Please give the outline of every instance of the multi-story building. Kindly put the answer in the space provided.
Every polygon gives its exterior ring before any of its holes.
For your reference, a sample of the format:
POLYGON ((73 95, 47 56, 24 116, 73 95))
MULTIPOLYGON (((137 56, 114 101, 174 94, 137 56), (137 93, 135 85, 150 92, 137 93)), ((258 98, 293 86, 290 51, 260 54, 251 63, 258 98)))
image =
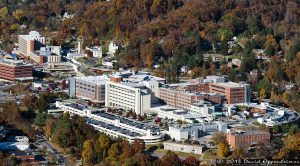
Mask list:
POLYGON ((112 41, 111 41, 108 46, 108 50, 107 55, 114 56, 114 55, 118 49, 118 46, 112 41))
POLYGON ((19 35, 18 39, 19 47, 19 51, 20 55, 25 57, 26 58, 30 57, 30 53, 32 52, 38 47, 44 44, 45 44, 45 37, 43 37, 36 31, 32 31, 28 34, 30 35, 19 35))
POLYGON ((0 58, 0 78, 10 80, 21 80, 19 81, 27 80, 31 80, 33 79, 32 74, 32 65, 23 63, 23 61, 19 61, 7 59, 0 58))
POLYGON ((143 84, 128 82, 121 82, 122 77, 118 76, 118 77, 113 76, 115 77, 110 77, 110 81, 106 82, 105 93, 105 106, 109 107, 113 107, 122 108, 127 110, 131 110, 135 111, 136 114, 142 114, 146 112, 150 109, 151 105, 151 95, 148 90, 143 84))
POLYGON ((206 133, 212 133, 218 131, 226 132, 227 130, 227 123, 215 122, 213 123, 204 123, 192 124, 180 126, 169 126, 169 134, 171 138, 176 140, 177 141, 183 141, 187 139, 196 140, 200 138, 201 136, 206 135, 208 134, 206 133))
POLYGON ((236 83, 232 82, 228 82, 226 83, 210 83, 209 86, 209 91, 215 93, 222 94, 226 96, 226 99, 228 104, 239 103, 248 103, 250 102, 251 92, 250 85, 248 84, 236 83))
POLYGON ((211 76, 207 76, 204 81, 208 83, 225 83, 226 82, 226 78, 223 76, 209 75, 211 76))
POLYGON ((270 140, 270 133, 263 131, 234 131, 236 132, 231 132, 227 133, 227 140, 230 146, 234 148, 241 147, 245 148, 249 147, 254 144, 260 143, 261 142, 265 144, 269 142, 270 140))
MULTIPOLYGON (((129 82, 139 83, 144 85, 144 86, 148 88, 149 92, 151 95, 151 103, 158 103, 159 101, 159 89, 160 85, 165 83, 165 79, 164 78, 156 77, 149 74, 151 73, 144 72, 140 72, 134 71, 130 73, 131 75, 126 78, 125 77, 126 74, 123 75, 124 76, 123 80, 129 82)), ((121 75, 123 74, 119 74, 121 75)))
POLYGON ((154 144, 163 141, 163 135, 158 127, 149 125, 142 122, 140 122, 130 119, 121 116, 108 113, 103 110, 99 110, 90 108, 77 104, 73 103, 61 102, 56 102, 56 107, 60 108, 65 112, 69 112, 71 116, 75 114, 86 118, 88 124, 92 126, 97 130, 115 138, 124 138, 131 142, 137 139, 143 140, 147 144, 154 144))
POLYGON ((205 83, 201 82, 199 83, 191 82, 187 82, 189 83, 173 84, 169 86, 173 86, 171 87, 175 88, 180 91, 187 91, 193 93, 200 92, 204 92, 208 93, 209 91, 209 83, 205 83))
POLYGON ((61 53, 61 46, 44 46, 46 47, 41 47, 40 50, 35 52, 37 55, 35 56, 42 56, 42 60, 41 63, 46 63, 44 62, 53 63, 61 63, 61 58, 62 60, 61 53))
POLYGON ((215 107, 209 102, 202 100, 196 102, 192 104, 191 105, 191 111, 197 112, 201 114, 202 115, 206 115, 206 116, 211 114, 215 111, 215 107))
POLYGON ((197 145, 187 144, 171 142, 164 142, 163 145, 164 145, 164 149, 167 150, 183 152, 187 153, 198 154, 202 154, 204 149, 202 146, 197 145))
POLYGON ((224 96, 219 94, 213 93, 203 93, 197 92, 199 93, 193 93, 184 91, 180 91, 176 89, 168 88, 160 88, 159 94, 159 98, 165 102, 166 104, 171 106, 190 110, 191 108, 191 104, 192 104, 198 100, 207 100, 216 103, 222 103, 224 99, 224 96))
POLYGON ((42 37, 39 33, 35 31, 31 31, 28 35, 19 35, 18 41, 19 45, 19 54, 25 58, 25 59, 30 60, 36 63, 40 64, 48 62, 51 63, 60 63, 61 61, 61 53, 60 55, 61 47, 59 46, 45 46, 45 37, 42 37))
POLYGON ((102 47, 96 46, 92 46, 94 47, 86 47, 86 50, 88 50, 92 52, 93 53, 93 57, 102 58, 102 47))
POLYGON ((76 77, 70 78, 69 83, 69 95, 70 97, 74 97, 86 99, 96 102, 104 101, 105 99, 105 82, 109 79, 103 76, 89 76, 87 77, 76 77))

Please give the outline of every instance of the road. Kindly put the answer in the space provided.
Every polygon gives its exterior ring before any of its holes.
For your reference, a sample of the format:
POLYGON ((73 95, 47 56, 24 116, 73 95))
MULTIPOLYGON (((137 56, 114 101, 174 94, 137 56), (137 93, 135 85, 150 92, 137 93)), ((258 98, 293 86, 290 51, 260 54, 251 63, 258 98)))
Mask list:
POLYGON ((40 135, 39 137, 38 135, 38 140, 39 144, 45 147, 46 147, 47 151, 53 154, 56 158, 57 164, 64 166, 64 165, 68 165, 66 160, 66 156, 65 156, 56 149, 54 145, 53 145, 51 141, 47 140, 47 139, 44 135, 40 135))

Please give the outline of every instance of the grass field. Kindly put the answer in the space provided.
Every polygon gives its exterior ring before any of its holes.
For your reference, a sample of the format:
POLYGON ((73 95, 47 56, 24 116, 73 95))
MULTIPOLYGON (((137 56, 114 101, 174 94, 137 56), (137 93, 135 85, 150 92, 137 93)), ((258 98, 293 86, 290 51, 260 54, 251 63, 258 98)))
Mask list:
POLYGON ((210 149, 206 151, 202 154, 204 155, 203 158, 204 159, 217 159, 218 158, 217 153, 217 149, 210 149))
MULTIPOLYGON (((180 157, 184 157, 185 158, 191 156, 192 156, 199 159, 201 156, 201 155, 189 153, 182 152, 172 151, 175 153, 180 157)), ((155 152, 159 154, 166 154, 168 150, 162 149, 157 149, 155 152)))

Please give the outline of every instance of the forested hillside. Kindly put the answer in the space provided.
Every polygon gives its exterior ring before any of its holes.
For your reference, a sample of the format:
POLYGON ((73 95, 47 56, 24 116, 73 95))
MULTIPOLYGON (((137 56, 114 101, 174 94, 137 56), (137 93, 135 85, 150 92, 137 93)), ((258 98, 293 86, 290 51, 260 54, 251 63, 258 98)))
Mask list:
POLYGON ((220 51, 226 54, 226 50, 222 48, 225 43, 234 36, 251 38, 253 35, 257 35, 258 41, 254 47, 261 48, 269 48, 278 51, 282 49, 287 51, 289 44, 299 37, 299 19, 300 15, 299 6, 299 2, 292 0, 265 1, 251 0, 163 0, 115 0, 108 2, 81 0, 42 0, 20 1, 16 0, 14 1, 3 1, 1 4, 1 38, 4 43, 9 43, 9 37, 11 33, 16 33, 20 29, 20 25, 27 25, 29 29, 38 29, 46 33, 58 31, 55 43, 62 44, 68 39, 75 37, 80 37, 85 39, 86 44, 96 44, 106 39, 116 39, 123 45, 128 46, 124 52, 122 52, 121 61, 123 65, 131 65, 139 67, 145 66, 150 67, 158 59, 162 57, 166 58, 177 54, 190 56, 199 53, 211 50, 213 43, 221 42, 220 51), (58 19, 66 12, 75 16, 71 19, 58 19), (271 44, 266 42, 266 35, 272 35, 271 39, 274 38, 275 42, 271 44))

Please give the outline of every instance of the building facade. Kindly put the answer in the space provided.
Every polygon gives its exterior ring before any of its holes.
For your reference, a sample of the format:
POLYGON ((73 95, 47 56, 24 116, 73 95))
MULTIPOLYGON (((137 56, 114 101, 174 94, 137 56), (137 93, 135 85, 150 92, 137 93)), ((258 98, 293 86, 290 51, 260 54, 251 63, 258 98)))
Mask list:
POLYGON ((18 39, 19 49, 19 54, 25 58, 26 60, 30 60, 36 63, 40 64, 48 62, 51 63, 60 63, 61 61, 61 47, 59 46, 45 46, 45 37, 42 37, 39 33, 35 31, 31 31, 28 35, 19 35, 18 39))
POLYGON ((147 125, 144 123, 140 122, 120 116, 108 113, 102 110, 102 111, 95 109, 88 108, 79 104, 63 102, 56 101, 56 107, 61 108, 65 112, 69 112, 71 116, 75 114, 86 118, 88 124, 92 126, 97 130, 115 138, 124 138, 131 142, 137 139, 142 140, 147 144, 155 144, 159 142, 163 141, 163 134, 161 133, 159 128, 155 126, 147 125))
POLYGON ((89 76, 87 77, 76 77, 70 78, 69 83, 69 95, 70 97, 74 97, 86 99, 96 102, 104 101, 105 99, 105 83, 106 81, 104 77, 100 76, 89 76))
POLYGON ((88 50, 92 52, 93 53, 93 57, 102 58, 102 47, 96 46, 92 46, 94 47, 86 47, 86 50, 88 50))
POLYGON ((114 55, 118 49, 118 46, 112 41, 111 41, 108 46, 108 52, 106 54, 110 56, 114 56, 114 55))
POLYGON ((30 55, 30 53, 34 51, 36 48, 42 44, 45 44, 45 37, 43 37, 36 31, 33 31, 29 32, 29 35, 19 35, 18 39, 19 47, 19 54, 24 57, 29 59, 30 55))
POLYGON ((22 80, 33 79, 32 74, 32 65, 28 64, 24 64, 23 61, 19 61, 7 59, 0 58, 0 78, 8 80, 22 80))
POLYGON ((202 146, 197 145, 183 144, 171 142, 164 142, 163 145, 164 145, 164 149, 167 150, 183 152, 187 153, 198 154, 202 154, 204 149, 203 148, 202 146))
POLYGON ((136 114, 142 114, 148 111, 151 107, 151 95, 145 87, 135 83, 130 83, 120 82, 120 79, 112 77, 111 76, 110 81, 106 82, 105 93, 105 106, 108 107, 123 108, 123 109, 135 111, 136 114))
POLYGON ((254 144, 260 143, 261 142, 265 144, 267 144, 270 140, 270 133, 262 131, 240 131, 238 132, 231 132, 227 133, 227 140, 230 146, 234 148, 241 147, 245 148, 249 147, 254 144))
POLYGON ((195 103, 191 104, 191 111, 193 111, 201 114, 206 116, 211 114, 215 111, 215 107, 209 102, 201 100, 199 101, 198 101, 195 103))
POLYGON ((209 86, 209 91, 211 92, 220 94, 225 95, 225 97, 227 101, 228 104, 241 103, 250 103, 251 93, 250 85, 248 84, 241 84, 232 82, 228 82, 226 83, 210 83, 209 86))
POLYGON ((216 122, 214 123, 208 123, 194 124, 182 126, 169 126, 169 134, 171 138, 176 140, 177 141, 183 141, 187 139, 196 140, 202 136, 207 134, 211 132, 212 133, 218 131, 226 132, 227 128, 227 124, 226 123, 216 122))
POLYGON ((166 104, 171 106, 190 110, 192 104, 199 100, 207 100, 216 103, 222 103, 224 99, 224 96, 219 94, 207 93, 199 93, 201 92, 194 93, 183 91, 178 91, 177 89, 165 88, 160 88, 159 91, 159 98, 166 103, 166 104))

